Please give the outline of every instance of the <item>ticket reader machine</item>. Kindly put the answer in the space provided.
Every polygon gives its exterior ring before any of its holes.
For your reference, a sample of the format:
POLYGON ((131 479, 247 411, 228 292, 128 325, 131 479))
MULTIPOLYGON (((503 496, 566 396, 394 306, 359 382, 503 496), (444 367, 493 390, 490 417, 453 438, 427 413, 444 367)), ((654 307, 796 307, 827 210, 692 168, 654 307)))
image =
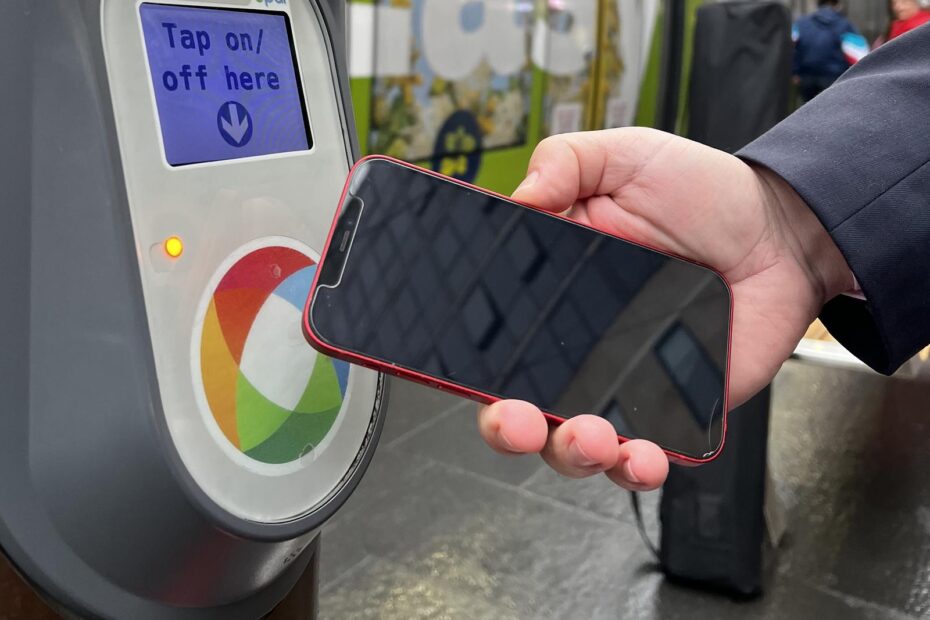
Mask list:
POLYGON ((300 316, 326 234, 356 147, 347 87, 342 0, 28 0, 0 3, 0 404, 0 549, 21 576, 67 616, 114 618, 260 618, 273 609, 302 574, 319 529, 354 489, 370 459, 380 431, 384 387, 380 375, 317 355, 303 340, 300 316))

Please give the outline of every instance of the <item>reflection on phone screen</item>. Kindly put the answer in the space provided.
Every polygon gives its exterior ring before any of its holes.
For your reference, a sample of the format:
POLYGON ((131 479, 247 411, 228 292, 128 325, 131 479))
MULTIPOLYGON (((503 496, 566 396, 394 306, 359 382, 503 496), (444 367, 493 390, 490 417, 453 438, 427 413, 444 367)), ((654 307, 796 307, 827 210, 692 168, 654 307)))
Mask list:
POLYGON ((356 177, 350 192, 365 205, 338 285, 319 288, 310 317, 317 334, 336 347, 441 378, 479 392, 529 401, 546 411, 567 418, 588 412, 605 417, 623 437, 650 439, 671 450, 697 458, 715 452, 721 440, 729 330, 730 296, 724 281, 708 270, 384 160, 371 160, 356 177))

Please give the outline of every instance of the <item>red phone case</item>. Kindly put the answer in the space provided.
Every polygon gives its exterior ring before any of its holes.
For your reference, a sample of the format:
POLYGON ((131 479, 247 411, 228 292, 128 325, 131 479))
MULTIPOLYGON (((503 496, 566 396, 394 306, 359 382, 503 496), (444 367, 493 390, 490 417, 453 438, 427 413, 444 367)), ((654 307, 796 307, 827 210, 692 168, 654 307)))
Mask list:
MULTIPOLYGON (((357 168, 364 163, 373 160, 384 160, 442 179, 478 192, 532 209, 542 210, 491 191, 391 157, 380 155, 371 155, 358 160, 349 173, 311 287, 303 318, 303 331, 310 345, 326 355, 394 376, 409 380, 484 404, 491 404, 500 398, 448 382, 440 378, 427 375, 380 360, 366 357, 353 352, 335 348, 324 342, 314 333, 310 323, 310 309, 317 287, 320 274, 335 232, 349 186, 357 168)), ((725 380, 724 406, 722 439, 719 447, 715 453, 705 458, 697 458, 667 449, 662 449, 673 463, 688 466, 697 466, 711 462, 717 458, 724 448, 727 428, 730 366, 732 343, 733 296, 731 286, 724 276, 714 269, 699 262, 635 241, 615 236, 587 226, 599 234, 605 234, 664 255, 696 265, 712 271, 719 276, 726 286, 730 296, 729 328, 725 380)), ((565 422, 566 418, 543 412, 550 423, 559 424, 565 422)), ((564 216, 545 211, 548 215, 568 220, 564 216)), ((618 434, 620 443, 632 440, 618 434)), ((576 221, 572 224, 584 226, 576 221)))

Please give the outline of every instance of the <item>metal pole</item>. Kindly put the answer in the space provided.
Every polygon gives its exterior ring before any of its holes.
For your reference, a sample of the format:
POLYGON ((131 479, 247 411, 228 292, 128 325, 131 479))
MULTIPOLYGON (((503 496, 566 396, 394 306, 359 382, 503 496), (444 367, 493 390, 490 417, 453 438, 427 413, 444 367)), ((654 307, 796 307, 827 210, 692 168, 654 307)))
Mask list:
POLYGON ((686 5, 685 0, 666 0, 664 9, 663 38, 661 68, 661 76, 658 100, 657 128, 672 133, 677 131, 683 64, 686 5))

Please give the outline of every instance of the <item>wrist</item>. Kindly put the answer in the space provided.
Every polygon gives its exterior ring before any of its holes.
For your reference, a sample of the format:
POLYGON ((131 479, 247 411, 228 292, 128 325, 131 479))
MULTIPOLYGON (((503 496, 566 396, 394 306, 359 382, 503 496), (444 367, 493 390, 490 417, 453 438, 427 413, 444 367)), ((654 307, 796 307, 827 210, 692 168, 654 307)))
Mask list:
POLYGON ((806 274, 821 306, 835 297, 856 288, 856 279, 845 258, 820 220, 803 199, 786 181, 769 169, 754 167, 774 229, 781 239, 785 248, 799 264, 806 274))

